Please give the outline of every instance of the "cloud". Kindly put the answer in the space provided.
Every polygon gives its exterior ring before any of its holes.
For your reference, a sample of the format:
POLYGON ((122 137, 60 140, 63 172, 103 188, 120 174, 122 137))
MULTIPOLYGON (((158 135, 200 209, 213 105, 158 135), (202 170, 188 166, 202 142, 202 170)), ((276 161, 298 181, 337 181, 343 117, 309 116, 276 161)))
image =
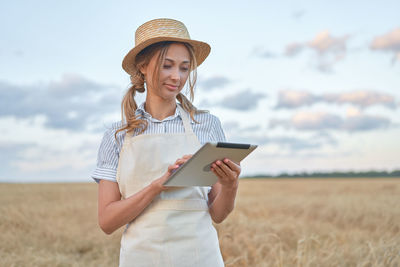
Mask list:
POLYGON ((0 171, 1 169, 0 177, 0 181, 4 179, 8 179, 13 176, 17 173, 15 166, 12 166, 12 163, 21 159, 24 154, 25 150, 35 144, 29 143, 12 144, 8 142, 2 141, 0 141, 0 171))
POLYGON ((273 145, 278 145, 291 151, 296 151, 308 149, 312 149, 319 148, 323 146, 323 142, 318 141, 309 139, 305 139, 291 136, 280 136, 278 137, 271 137, 266 140, 268 144, 273 145))
POLYGON ((316 101, 316 97, 312 94, 308 92, 304 91, 286 90, 282 90, 279 92, 278 99, 278 103, 276 107, 279 108, 295 108, 306 105, 310 105, 314 103, 316 101))
POLYGON ((294 56, 300 53, 304 48, 305 47, 304 44, 300 43, 291 43, 286 46, 285 53, 286 56, 294 56))
POLYGON ((262 98, 266 97, 264 94, 252 92, 249 88, 236 94, 225 97, 224 100, 218 102, 213 105, 215 105, 231 109, 240 110, 252 110, 256 108, 258 104, 258 103, 262 98))
POLYGON ((101 137, 98 133, 90 133, 70 132, 51 129, 42 132, 29 125, 24 128, 19 122, 16 122, 16 130, 25 129, 29 136, 26 138, 10 138, 9 134, 20 135, 15 133, 15 129, 8 132, 0 139, 0 182, 43 181, 56 181, 62 179, 74 181, 90 180, 89 176, 95 165, 96 154, 101 137))
POLYGON ((228 139, 230 142, 249 143, 256 144, 262 146, 279 147, 279 151, 287 150, 291 152, 295 152, 297 151, 318 149, 326 145, 335 146, 337 145, 337 141, 329 134, 325 132, 321 132, 308 137, 302 137, 287 135, 273 136, 275 135, 256 135, 255 132, 249 132, 245 133, 239 130, 237 131, 231 132, 228 135, 228 139))
POLYGON ((375 37, 371 43, 370 48, 373 50, 379 50, 387 52, 393 53, 393 63, 396 61, 400 61, 400 28, 397 28, 383 35, 375 37))
POLYGON ((286 120, 272 119, 269 124, 271 128, 278 126, 283 126, 286 128, 294 128, 298 130, 318 130, 335 129, 340 128, 343 122, 340 116, 335 115, 324 112, 313 112, 301 111, 294 114, 290 120, 286 120))
POLYGON ((344 59, 346 54, 347 46, 346 42, 347 42, 350 36, 346 35, 338 37, 333 36, 326 30, 319 33, 311 40, 303 42, 295 42, 288 44, 285 48, 285 55, 291 57, 295 56, 307 48, 308 49, 314 51, 316 56, 316 60, 315 67, 319 70, 323 72, 331 72, 334 64, 344 59))
POLYGON ((249 126, 241 129, 245 132, 249 131, 247 132, 256 132, 260 130, 261 128, 261 126, 259 125, 252 125, 254 126, 249 126))
POLYGON ((199 86, 203 89, 207 91, 209 91, 223 87, 231 82, 231 80, 223 76, 215 76, 205 79, 203 79, 200 83, 199 81, 199 86))
POLYGON ((96 156, 96 151, 95 147, 87 147, 81 146, 77 147, 73 147, 66 151, 60 150, 59 148, 39 145, 32 145, 24 149, 23 153, 18 160, 13 161, 11 164, 16 167, 19 171, 27 173, 37 172, 36 173, 58 170, 65 168, 69 168, 77 170, 87 170, 87 168, 91 167, 96 156))
POLYGON ((330 35, 329 31, 325 30, 317 34, 314 38, 314 39, 308 42, 308 46, 316 51, 321 54, 332 53, 338 53, 340 54, 346 51, 346 42, 349 37, 348 35, 340 37, 334 37, 330 35))
POLYGON ((116 86, 111 86, 99 84, 77 75, 68 74, 63 76, 60 80, 47 83, 28 85, 14 85, 4 82, 0 82, 0 116, 13 116, 17 118, 32 118, 36 116, 41 115, 45 117, 45 126, 52 128, 62 128, 77 131, 86 129, 87 125, 91 123, 97 123, 106 114, 111 112, 118 111, 120 100, 119 93, 116 86))
POLYGON ((334 64, 344 59, 346 52, 346 42, 349 37, 348 35, 340 37, 332 37, 328 31, 324 31, 317 34, 314 39, 308 42, 308 47, 315 50, 317 53, 317 69, 323 72, 331 72, 334 64))
POLYGON ((241 139, 240 136, 243 137, 248 135, 249 134, 254 134, 254 133, 262 131, 261 129, 261 125, 259 124, 243 127, 241 127, 238 121, 229 121, 223 124, 224 133, 225 132, 230 140, 233 136, 237 141, 241 140, 243 142, 247 142, 251 139, 252 140, 257 139, 257 137, 253 137, 249 139, 241 139))
POLYGON ((253 48, 252 54, 258 57, 263 58, 268 58, 268 59, 277 57, 278 56, 274 53, 260 46, 253 48))
POLYGON ((237 131, 240 129, 240 126, 238 122, 236 121, 229 121, 225 123, 224 122, 223 127, 225 130, 226 131, 230 132, 237 131))
POLYGON ((300 137, 287 134, 278 136, 268 133, 271 131, 263 130, 260 124, 252 125, 254 126, 241 127, 237 121, 229 121, 223 124, 223 125, 227 138, 230 142, 247 143, 277 147, 288 150, 292 152, 311 149, 319 148, 326 145, 336 146, 338 143, 336 139, 331 136, 331 134, 325 131, 319 131, 307 137, 300 137))
POLYGON ((389 127, 388 126, 390 125, 390 120, 386 118, 379 116, 363 115, 359 114, 361 115, 349 116, 343 123, 342 128, 349 131, 363 131, 389 127))
POLYGON ((301 18, 305 15, 306 11, 304 10, 298 10, 292 13, 292 17, 295 19, 299 19, 301 18))
POLYGON ((278 126, 282 126, 286 128, 293 128, 299 130, 345 130, 350 132, 359 131, 364 131, 383 128, 390 126, 390 120, 384 117, 362 114, 359 112, 349 112, 347 117, 343 118, 340 116, 324 112, 320 112, 300 111, 293 115, 290 119, 278 120, 277 119, 271 120, 269 126, 273 128, 278 126))
POLYGON ((72 131, 65 128, 60 129, 44 127, 44 116, 41 115, 34 118, 19 119, 14 117, 0 117, 0 131, 2 134, 0 138, 0 181, 56 181, 60 179, 88 181, 90 173, 94 167, 97 152, 104 129, 96 132, 92 131, 72 131))
POLYGON ((328 129, 337 128, 341 126, 342 120, 339 116, 323 112, 298 112, 293 116, 291 120, 291 124, 297 129, 302 130, 311 130, 328 129))
MULTIPOLYGON (((291 57, 296 56, 305 50, 313 51, 315 56, 314 61, 316 61, 312 63, 315 68, 322 72, 332 72, 334 65, 345 58, 347 50, 347 42, 351 35, 335 36, 331 35, 329 31, 325 30, 317 33, 313 39, 306 41, 298 42, 294 42, 290 43, 285 46, 284 56, 291 57)), ((269 58, 276 57, 276 55, 261 47, 255 47, 252 53, 257 56, 263 58, 269 58)))
POLYGON ((297 108, 303 106, 311 105, 320 102, 328 103, 333 104, 351 104, 357 106, 361 108, 365 108, 376 105, 382 105, 388 108, 392 108, 393 109, 397 107, 396 101, 395 97, 389 94, 380 93, 375 91, 361 90, 349 92, 319 95, 310 93, 306 91, 290 90, 280 90, 278 97, 278 102, 275 108, 297 108))
POLYGON ((311 136, 310 140, 315 140, 313 141, 321 143, 325 144, 328 144, 334 146, 338 145, 338 141, 330 134, 326 131, 323 130, 318 132, 312 136, 311 136))
POLYGON ((372 91, 355 91, 351 92, 338 94, 327 94, 322 97, 322 100, 326 102, 343 104, 348 103, 356 105, 364 108, 369 106, 378 105, 383 105, 389 108, 396 108, 396 102, 394 96, 388 94, 384 94, 372 91))

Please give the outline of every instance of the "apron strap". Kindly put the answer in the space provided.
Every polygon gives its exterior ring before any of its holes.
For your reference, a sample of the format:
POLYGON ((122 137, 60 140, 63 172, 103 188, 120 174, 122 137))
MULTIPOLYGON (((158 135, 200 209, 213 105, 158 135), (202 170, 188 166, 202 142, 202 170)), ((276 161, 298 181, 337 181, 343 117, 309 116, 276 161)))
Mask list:
POLYGON ((177 103, 177 107, 180 113, 183 123, 185 131, 185 133, 193 133, 193 130, 191 126, 190 121, 189 114, 178 104, 177 103))

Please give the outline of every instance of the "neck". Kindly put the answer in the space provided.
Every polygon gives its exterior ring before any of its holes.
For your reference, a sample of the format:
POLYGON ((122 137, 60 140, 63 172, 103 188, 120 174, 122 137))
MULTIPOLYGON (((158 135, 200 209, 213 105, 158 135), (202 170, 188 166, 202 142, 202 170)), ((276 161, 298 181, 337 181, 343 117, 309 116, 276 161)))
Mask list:
POLYGON ((176 106, 176 101, 177 100, 173 99, 170 101, 165 101, 164 99, 154 98, 147 95, 146 99, 145 108, 146 112, 148 112, 154 118, 158 120, 162 120, 166 118, 175 114, 176 106))

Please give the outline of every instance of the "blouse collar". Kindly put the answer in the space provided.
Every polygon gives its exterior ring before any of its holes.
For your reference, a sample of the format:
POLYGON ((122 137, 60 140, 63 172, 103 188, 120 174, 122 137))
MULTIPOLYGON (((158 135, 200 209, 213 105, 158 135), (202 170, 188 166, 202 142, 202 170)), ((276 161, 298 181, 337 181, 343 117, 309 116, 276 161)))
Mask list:
MULTIPOLYGON (((159 123, 167 121, 176 119, 179 115, 180 118, 182 118, 182 114, 181 114, 179 109, 177 107, 174 114, 162 120, 161 121, 152 117, 150 113, 148 113, 145 109, 145 102, 144 102, 140 104, 140 105, 136 110, 135 115, 143 117, 150 120, 151 122, 155 122, 159 123)), ((190 117, 190 122, 193 123, 195 122, 190 117)), ((176 104, 182 106, 180 105, 182 104, 178 103, 176 104)))

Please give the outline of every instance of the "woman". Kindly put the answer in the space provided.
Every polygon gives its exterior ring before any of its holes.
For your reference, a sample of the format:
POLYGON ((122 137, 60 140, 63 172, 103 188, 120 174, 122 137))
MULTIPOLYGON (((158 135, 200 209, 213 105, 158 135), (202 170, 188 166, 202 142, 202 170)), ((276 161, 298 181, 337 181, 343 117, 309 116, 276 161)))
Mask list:
POLYGON ((212 222, 221 223, 233 209, 241 169, 239 165, 227 159, 212 163, 212 170, 218 178, 218 182, 211 187, 198 187, 170 188, 163 186, 174 170, 187 161, 202 143, 224 141, 225 137, 218 118, 206 112, 198 111, 181 92, 188 79, 191 100, 193 97, 193 88, 196 81, 196 68, 203 62, 210 52, 210 46, 203 42, 191 40, 184 24, 173 19, 157 19, 145 23, 137 29, 135 37, 135 46, 123 59, 123 68, 131 77, 132 85, 122 100, 122 122, 115 124, 105 133, 99 150, 97 167, 92 176, 99 183, 98 206, 99 225, 105 233, 110 234, 122 226, 126 225, 121 241, 120 266, 223 266, 217 234, 212 222), (138 107, 134 98, 136 92, 147 92, 145 102, 138 107))

